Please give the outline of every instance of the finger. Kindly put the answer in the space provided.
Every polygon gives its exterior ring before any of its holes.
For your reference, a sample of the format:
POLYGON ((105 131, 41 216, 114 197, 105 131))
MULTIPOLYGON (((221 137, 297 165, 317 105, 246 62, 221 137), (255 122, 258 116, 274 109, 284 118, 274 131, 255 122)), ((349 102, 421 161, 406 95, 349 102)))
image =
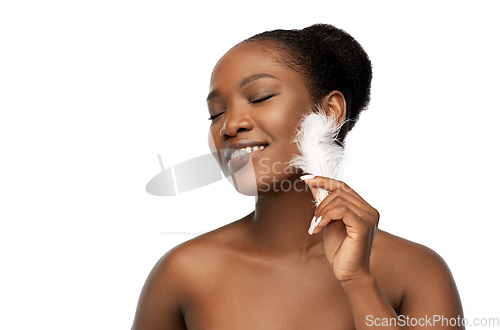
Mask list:
POLYGON ((311 179, 304 180, 310 187, 314 197, 317 198, 319 188, 325 189, 330 191, 330 195, 326 197, 318 207, 317 211, 321 208, 326 206, 327 203, 338 195, 342 195, 343 197, 357 205, 359 207, 367 211, 371 214, 377 219, 380 217, 379 212, 368 203, 357 193, 345 183, 342 181, 334 179, 318 176, 311 179))
POLYGON ((372 215, 368 212, 360 208, 354 204, 346 200, 341 197, 337 197, 336 200, 331 203, 324 209, 322 211, 319 215, 321 219, 318 223, 318 226, 326 226, 328 223, 328 218, 331 218, 331 220, 342 220, 344 215, 355 215, 354 218, 345 219, 344 223, 349 226, 356 226, 358 221, 367 221, 370 225, 375 226, 376 222, 372 215), (353 220, 354 222, 349 221, 353 220))
POLYGON ((336 189, 341 189, 345 191, 350 193, 362 201, 368 204, 365 200, 350 187, 346 183, 342 181, 330 178, 319 176, 315 176, 314 178, 308 179, 303 179, 311 188, 313 187, 318 188, 322 188, 329 191, 333 191, 336 189))
POLYGON ((343 199, 342 197, 338 197, 336 201, 331 203, 327 208, 323 210, 319 216, 319 220, 315 224, 315 228, 310 229, 312 233, 320 232, 323 227, 327 226, 330 222, 340 220, 347 226, 352 227, 357 230, 363 230, 361 231, 369 230, 369 228, 377 228, 378 224, 378 219, 368 212, 360 208, 356 205, 343 199))
MULTIPOLYGON (((339 198, 339 197, 352 203, 364 210, 370 212, 372 208, 371 206, 356 196, 345 190, 339 187, 331 191, 329 195, 319 204, 316 210, 316 214, 321 213, 323 209, 327 207, 331 202, 339 198)), ((311 188, 311 190, 316 189, 320 189, 318 188, 311 188)))
POLYGON ((329 209, 322 215, 316 227, 313 231, 313 233, 317 233, 321 231, 326 226, 333 222, 342 222, 347 230, 348 227, 356 228, 356 232, 361 229, 358 229, 366 226, 361 218, 352 210, 348 206, 345 205, 329 209))

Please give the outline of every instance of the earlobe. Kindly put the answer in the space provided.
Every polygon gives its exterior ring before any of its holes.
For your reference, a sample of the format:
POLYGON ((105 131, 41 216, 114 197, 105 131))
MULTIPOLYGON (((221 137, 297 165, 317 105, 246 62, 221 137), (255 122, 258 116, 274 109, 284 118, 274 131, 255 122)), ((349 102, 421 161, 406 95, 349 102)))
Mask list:
POLYGON ((326 111, 328 115, 337 118, 338 123, 344 122, 346 114, 346 102, 343 94, 339 91, 336 90, 331 92, 324 98, 323 107, 326 111))

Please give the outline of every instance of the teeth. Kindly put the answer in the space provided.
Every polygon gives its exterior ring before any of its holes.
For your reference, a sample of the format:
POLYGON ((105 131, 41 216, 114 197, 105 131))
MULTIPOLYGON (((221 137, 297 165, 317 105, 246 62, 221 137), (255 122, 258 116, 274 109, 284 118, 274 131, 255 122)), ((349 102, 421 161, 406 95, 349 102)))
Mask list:
POLYGON ((250 147, 250 146, 248 147, 239 149, 235 151, 231 154, 231 159, 232 159, 245 155, 254 151, 261 150, 265 148, 265 146, 256 146, 250 147))

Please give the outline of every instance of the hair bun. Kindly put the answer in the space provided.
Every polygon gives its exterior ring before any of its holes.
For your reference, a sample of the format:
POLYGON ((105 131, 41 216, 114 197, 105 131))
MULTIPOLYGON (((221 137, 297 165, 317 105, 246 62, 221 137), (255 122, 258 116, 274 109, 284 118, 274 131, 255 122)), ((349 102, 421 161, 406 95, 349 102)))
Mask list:
POLYGON ((353 115, 350 119, 356 121, 361 111, 367 108, 370 100, 370 94, 372 75, 372 69, 370 60, 367 54, 359 43, 351 36, 343 30, 327 24, 315 24, 302 30, 301 32, 313 38, 318 39, 319 44, 329 48, 333 53, 339 57, 349 78, 351 87, 351 115, 353 115))

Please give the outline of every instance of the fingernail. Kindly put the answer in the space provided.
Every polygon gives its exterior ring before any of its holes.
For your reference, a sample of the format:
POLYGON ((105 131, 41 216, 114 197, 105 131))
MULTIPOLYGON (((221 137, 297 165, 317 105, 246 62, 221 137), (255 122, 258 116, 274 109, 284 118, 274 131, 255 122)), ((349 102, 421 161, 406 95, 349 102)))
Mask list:
POLYGON ((311 235, 313 235, 314 230, 316 227, 316 216, 314 216, 311 222, 310 226, 308 230, 308 233, 311 235))
POLYGON ((312 179, 316 176, 314 175, 307 174, 305 175, 300 176, 301 181, 302 180, 307 180, 312 179))

